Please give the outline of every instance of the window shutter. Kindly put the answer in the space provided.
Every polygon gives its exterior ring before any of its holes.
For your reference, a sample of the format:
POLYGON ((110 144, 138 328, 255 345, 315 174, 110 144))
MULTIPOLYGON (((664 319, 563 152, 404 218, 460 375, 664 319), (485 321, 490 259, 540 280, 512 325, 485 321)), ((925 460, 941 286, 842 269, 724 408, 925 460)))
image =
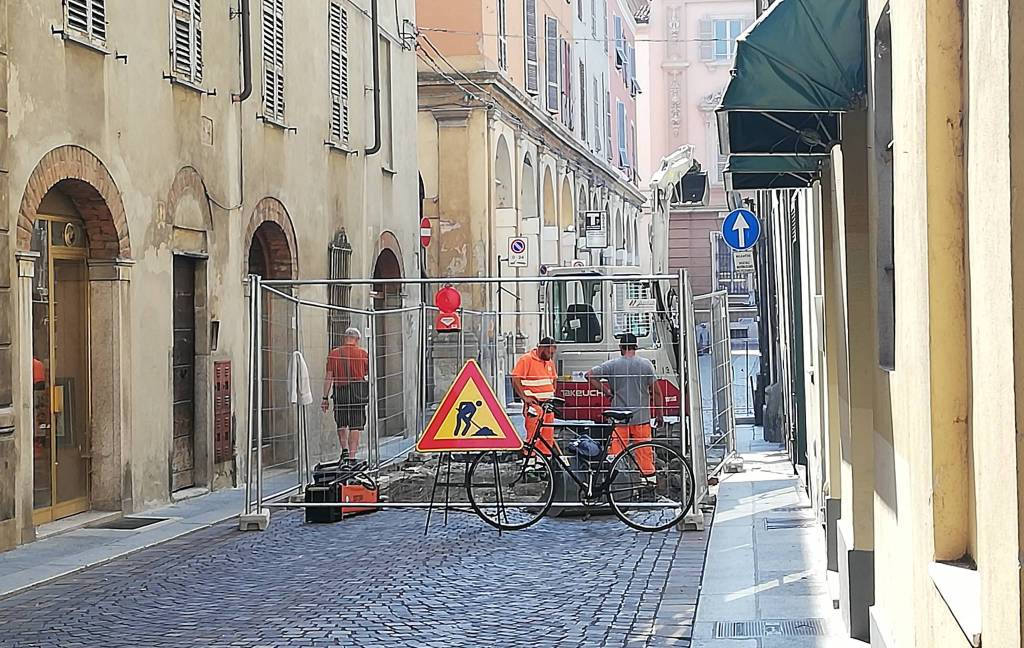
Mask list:
POLYGON ((537 0, 525 0, 525 86, 527 93, 534 95, 539 93, 538 36, 537 31, 537 0))
POLYGON ((561 112, 563 124, 572 130, 574 119, 572 77, 572 60, 571 45, 564 39, 560 39, 561 65, 561 112))
POLYGON ((602 26, 601 31, 601 35, 604 45, 605 54, 609 52, 608 25, 608 9, 607 0, 601 0, 601 20, 602 26))
POLYGON ((99 42, 105 41, 106 35, 105 0, 65 0, 65 27, 70 30, 80 35, 99 42))
POLYGON ((619 166, 626 169, 629 165, 627 145, 626 122, 626 112, 625 105, 621 102, 617 102, 617 128, 619 155, 619 166))
POLYGON ((546 68, 546 109, 552 113, 558 113, 559 109, 559 61, 557 27, 557 19, 546 15, 545 20, 545 46, 546 68))
POLYGON ((624 68, 626 55, 625 50, 623 26, 621 17, 616 15, 614 18, 614 23, 616 47, 616 68, 624 68))
POLYGON ((264 110, 266 118, 279 123, 284 122, 285 108, 285 88, 284 69, 285 65, 284 36, 284 0, 262 0, 262 24, 264 79, 264 110))
POLYGON ((498 0, 498 61, 499 69, 503 70, 507 70, 508 64, 508 48, 507 25, 506 0, 498 0))
POLYGON ((597 0, 591 0, 590 6, 591 10, 591 30, 592 38, 596 39, 598 35, 597 24, 599 18, 597 12, 597 0))
POLYGON ((202 50, 201 0, 171 0, 171 49, 172 67, 174 75, 180 79, 196 83, 201 83, 203 73, 202 50))
POLYGON ((602 148, 601 133, 601 122, 600 97, 597 79, 595 77, 593 84, 593 113, 594 135, 594 150, 600 154, 602 148))
POLYGON ((347 143, 350 135, 349 126, 348 66, 347 37, 347 11, 337 2, 331 1, 329 11, 329 57, 331 113, 330 122, 330 140, 336 143, 347 143))
POLYGON ((586 92, 587 87, 586 80, 586 71, 584 62, 580 60, 579 67, 580 124, 580 128, 579 132, 581 140, 586 141, 588 136, 587 113, 588 105, 587 107, 586 92))
POLYGON ((699 22, 699 48, 700 60, 706 62, 714 60, 714 37, 713 20, 706 18, 702 18, 699 22))
POLYGON ((605 92, 606 102, 606 121, 605 125, 606 141, 606 154, 607 160, 612 161, 613 157, 612 132, 612 107, 610 93, 606 88, 605 92))

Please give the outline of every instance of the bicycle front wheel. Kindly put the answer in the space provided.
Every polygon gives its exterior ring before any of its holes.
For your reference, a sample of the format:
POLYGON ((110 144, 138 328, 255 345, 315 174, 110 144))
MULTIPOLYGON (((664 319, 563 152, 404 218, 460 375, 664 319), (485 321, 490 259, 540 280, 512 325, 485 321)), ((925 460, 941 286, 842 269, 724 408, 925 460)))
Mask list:
POLYGON ((653 532, 668 529, 680 522, 692 505, 695 491, 693 473, 686 459, 677 451, 672 448, 652 440, 630 445, 618 455, 612 465, 608 496, 609 503, 617 517, 632 528, 642 531, 653 532))
POLYGON ((528 454, 517 452, 488 452, 479 454, 471 463, 466 480, 467 494, 472 508, 484 521, 498 529, 510 531, 525 529, 540 520, 551 507, 554 495, 554 484, 553 473, 548 457, 534 450, 528 454))

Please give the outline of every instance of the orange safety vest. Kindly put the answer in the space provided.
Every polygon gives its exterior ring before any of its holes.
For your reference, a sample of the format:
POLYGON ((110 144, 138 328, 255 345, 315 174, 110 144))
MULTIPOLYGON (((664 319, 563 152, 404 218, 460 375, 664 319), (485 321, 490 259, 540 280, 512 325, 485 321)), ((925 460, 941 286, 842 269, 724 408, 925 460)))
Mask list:
POLYGON ((537 354, 535 349, 520 357, 513 370, 512 375, 520 380, 524 394, 542 400, 547 400, 555 396, 555 388, 557 377, 554 364, 551 360, 542 360, 537 354))

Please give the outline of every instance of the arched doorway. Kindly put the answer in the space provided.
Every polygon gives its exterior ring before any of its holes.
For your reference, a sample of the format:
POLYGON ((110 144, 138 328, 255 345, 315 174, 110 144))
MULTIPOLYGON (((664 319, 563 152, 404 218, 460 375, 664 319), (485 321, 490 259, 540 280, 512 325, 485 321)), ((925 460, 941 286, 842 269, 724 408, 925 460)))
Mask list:
MULTIPOLYGON (((263 442, 262 447, 264 468, 286 468, 295 461, 297 453, 296 439, 291 431, 293 427, 292 414, 288 403, 287 382, 272 379, 287 374, 287 358, 296 345, 293 328, 290 322, 294 312, 293 303, 264 290, 261 295, 261 344, 262 366, 261 378, 263 442)), ((266 280, 286 280, 295 278, 294 236, 290 220, 282 204, 273 198, 265 198, 258 203, 249 226, 246 274, 254 274, 266 280)))
MULTIPOLYGON (((373 300, 374 319, 373 327, 377 393, 377 429, 380 436, 400 436, 406 433, 405 418, 405 352, 405 332, 403 328, 403 314, 387 312, 402 307, 402 284, 395 282, 374 283, 373 300)), ((387 234, 382 241, 382 247, 374 263, 373 276, 375 280, 385 280, 401 279, 403 275, 397 241, 387 234)))

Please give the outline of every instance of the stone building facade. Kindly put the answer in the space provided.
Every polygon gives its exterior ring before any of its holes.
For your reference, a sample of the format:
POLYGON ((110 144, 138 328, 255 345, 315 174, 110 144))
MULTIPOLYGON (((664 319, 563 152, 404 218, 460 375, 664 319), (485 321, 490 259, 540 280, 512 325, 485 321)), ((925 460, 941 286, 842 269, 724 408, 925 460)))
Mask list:
POLYGON ((375 153, 372 87, 370 1, 320 0, 299 3, 280 0, 190 1, 48 0, 41 2, 0 2, 0 355, 0 550, 33 540, 38 525, 89 510, 135 512, 169 501, 175 492, 233 486, 244 476, 248 326, 245 277, 252 272, 268 278, 319 278, 331 275, 331 241, 344 241, 350 276, 417 276, 418 184, 415 156, 395 145, 415 138, 415 60, 411 42, 413 2, 380 3, 381 149, 375 153), (214 390, 229 403, 229 422, 215 429, 214 390))

